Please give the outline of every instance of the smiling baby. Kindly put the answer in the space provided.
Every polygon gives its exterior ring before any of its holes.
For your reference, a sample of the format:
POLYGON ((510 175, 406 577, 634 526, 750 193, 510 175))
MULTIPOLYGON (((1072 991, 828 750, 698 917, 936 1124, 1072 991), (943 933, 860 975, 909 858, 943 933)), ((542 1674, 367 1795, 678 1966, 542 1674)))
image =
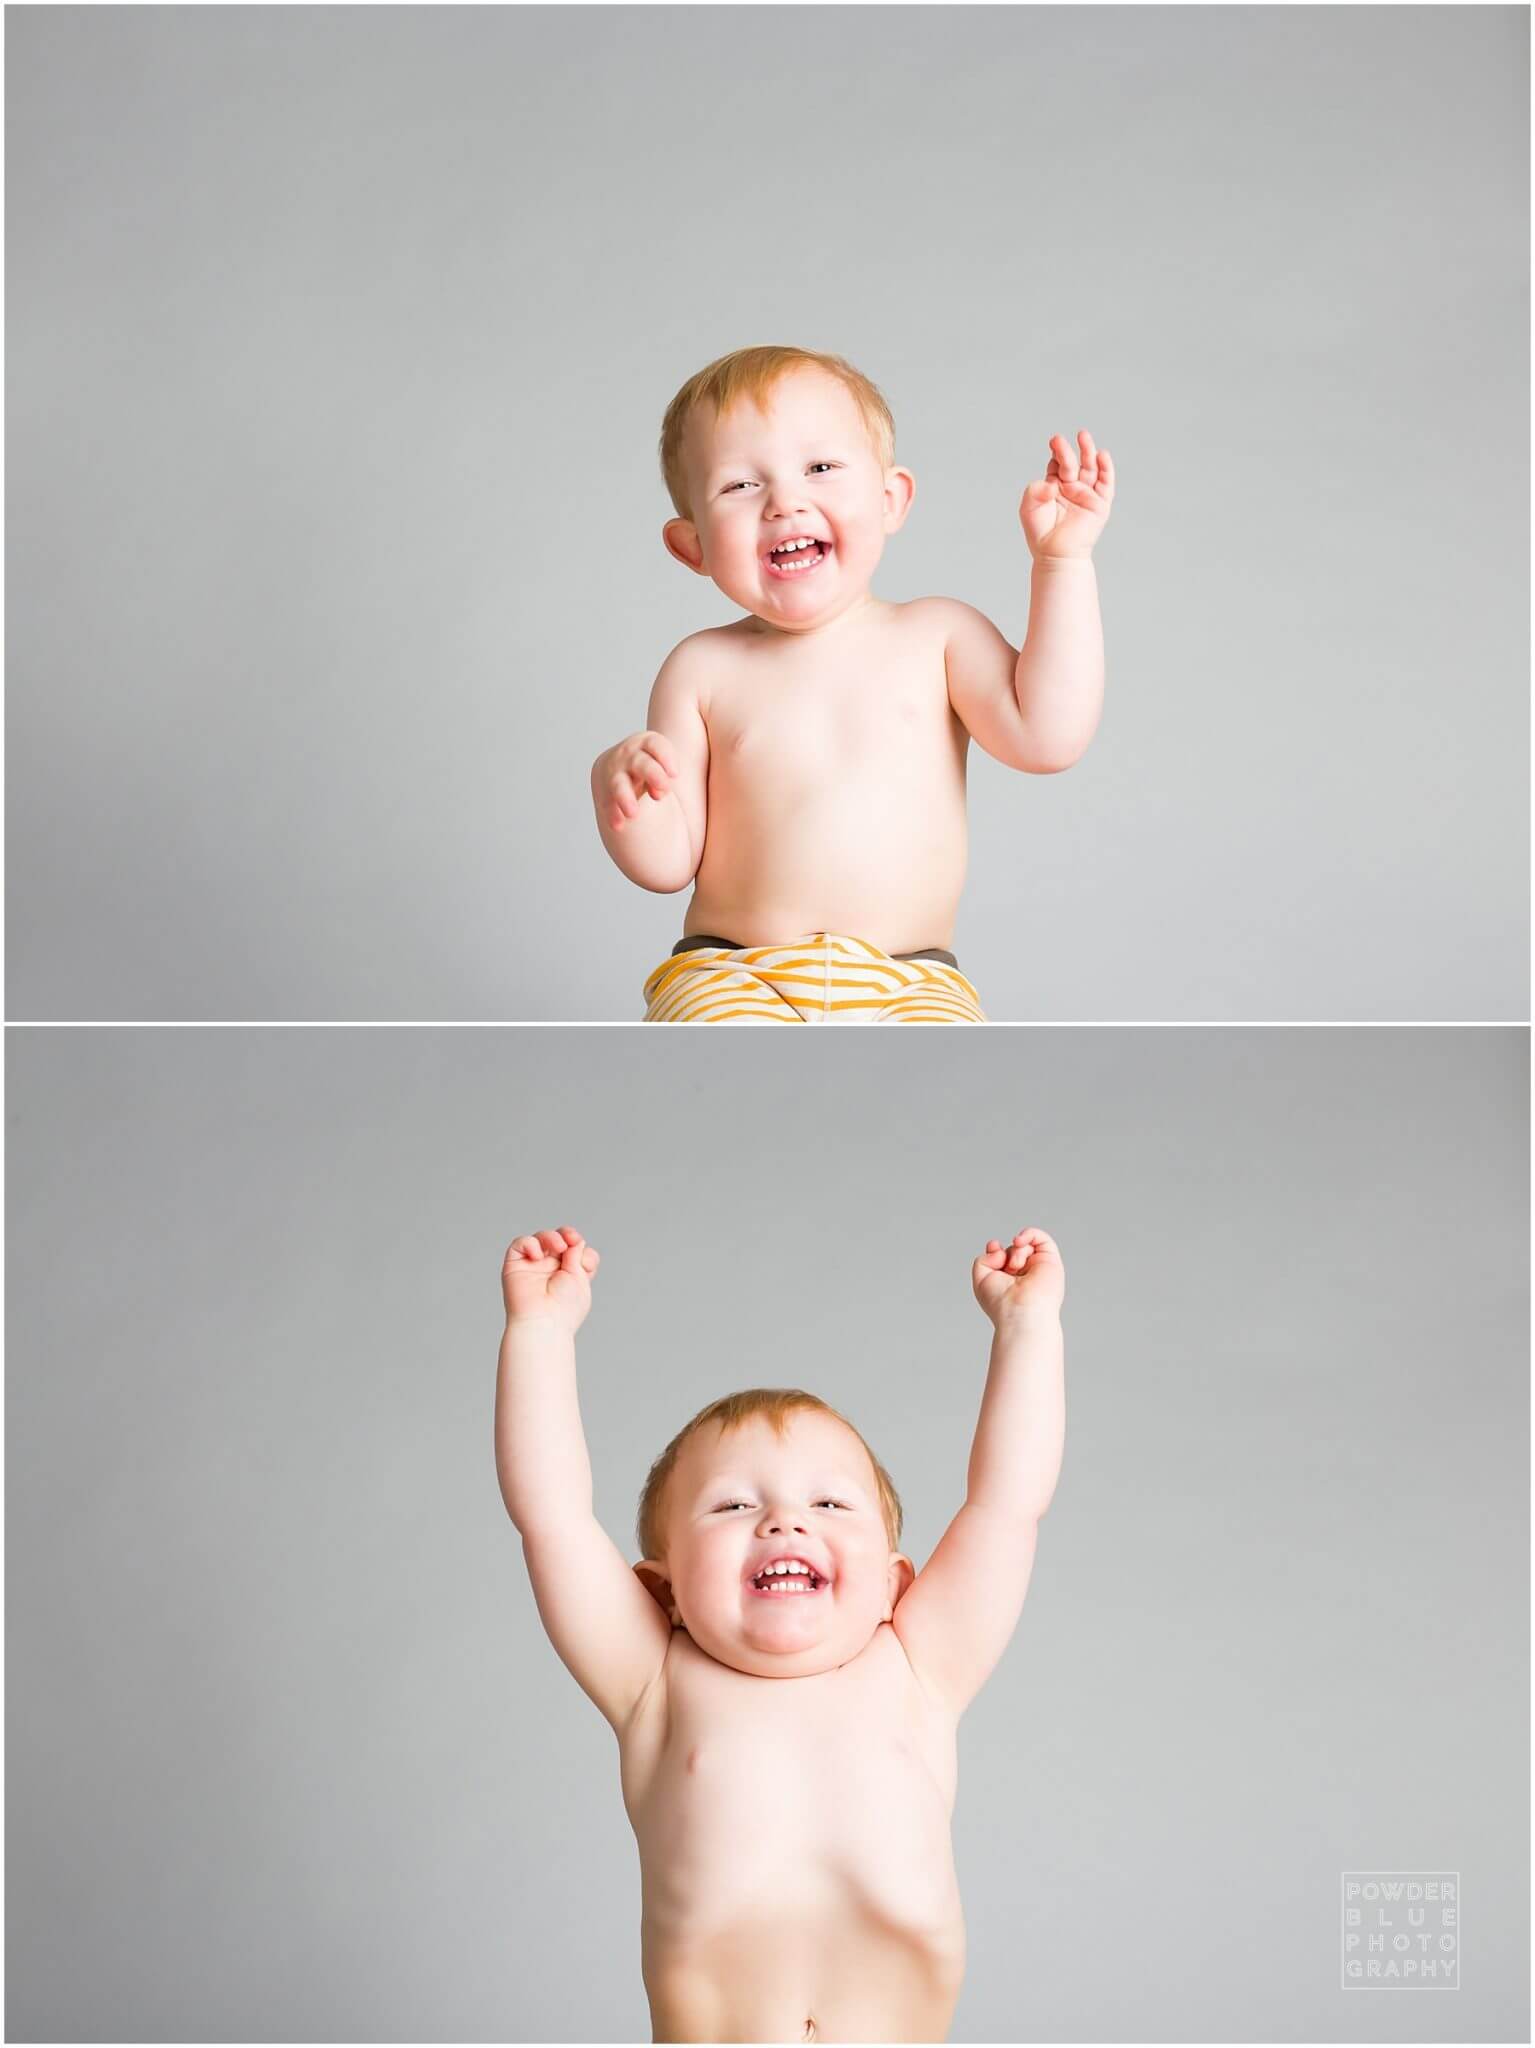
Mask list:
POLYGON ((656 2042, 943 2041, 964 1975, 966 1940, 949 1830, 956 1789, 958 1720, 1000 1658, 1019 1617, 1064 1444, 1063 1267, 1054 1240, 1038 1229, 990 1243, 972 1265, 972 1290, 995 1330, 963 1504, 920 1572, 900 1549, 902 1510, 893 1482, 857 1430, 817 1396, 798 1388, 745 1390, 696 1414, 651 1467, 639 1509, 640 1563, 629 1566, 593 1514, 592 1475, 578 1408, 574 1338, 589 1309, 598 1253, 566 1227, 517 1239, 507 1252, 495 1427, 501 1493, 521 1539, 540 1617, 560 1657, 615 1730, 625 1806, 639 1845, 642 1885, 642 1968, 656 2042))
POLYGON ((676 514, 661 535, 672 558, 716 585, 745 615, 687 636, 661 664, 643 729, 602 752, 591 771, 597 822, 606 850, 627 877, 655 893, 694 887, 679 945, 645 982, 646 1022, 984 1022, 979 998, 950 949, 967 862, 966 759, 970 739, 1007 766, 1032 774, 1060 772, 1081 757, 1098 724, 1105 675, 1093 553, 1115 495, 1112 460, 1083 430, 1075 447, 1056 434, 1045 476, 1026 487, 1019 516, 1033 560, 1028 633, 1020 651, 977 609, 948 597, 885 602, 869 587, 887 538, 904 524, 916 489, 912 471, 894 464, 894 420, 876 386, 842 358, 786 347, 754 347, 718 359, 688 381, 666 410, 661 465, 676 514))

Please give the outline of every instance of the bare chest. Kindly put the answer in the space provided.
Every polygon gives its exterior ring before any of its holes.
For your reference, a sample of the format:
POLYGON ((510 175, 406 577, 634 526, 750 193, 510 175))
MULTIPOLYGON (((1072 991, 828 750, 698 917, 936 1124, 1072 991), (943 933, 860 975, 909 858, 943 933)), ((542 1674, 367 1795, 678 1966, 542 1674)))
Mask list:
POLYGON ((952 779, 964 758, 966 735, 948 700, 942 636, 918 605, 892 606, 878 622, 823 647, 754 637, 729 628, 718 636, 718 663, 707 702, 711 784, 771 777, 782 799, 784 777, 807 780, 833 771, 842 785, 856 776, 952 779))
POLYGON ((810 1916, 853 1915, 893 1934, 923 1938, 951 1928, 959 1912, 949 1833, 956 1786, 956 1726, 921 1692, 891 1627, 883 1625, 863 1655, 838 1670, 809 1678, 776 1681, 734 1671, 699 1652, 684 1635, 674 1640, 657 1698, 626 1735, 623 1759, 625 1797, 639 1842, 647 1917, 653 1932, 704 1940, 791 1901, 810 1916))

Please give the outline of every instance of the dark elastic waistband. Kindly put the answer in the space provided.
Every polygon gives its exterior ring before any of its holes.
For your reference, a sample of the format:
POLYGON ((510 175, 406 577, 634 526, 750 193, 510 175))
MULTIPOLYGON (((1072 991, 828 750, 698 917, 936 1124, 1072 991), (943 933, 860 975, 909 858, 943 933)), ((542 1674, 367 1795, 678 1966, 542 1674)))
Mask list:
MULTIPOLYGON (((670 950, 673 956, 691 950, 707 948, 716 948, 732 951, 748 950, 735 941, 715 935, 697 934, 683 938, 670 950)), ((889 956, 896 960, 934 959, 958 971, 958 963, 954 954, 944 949, 932 948, 889 956)))

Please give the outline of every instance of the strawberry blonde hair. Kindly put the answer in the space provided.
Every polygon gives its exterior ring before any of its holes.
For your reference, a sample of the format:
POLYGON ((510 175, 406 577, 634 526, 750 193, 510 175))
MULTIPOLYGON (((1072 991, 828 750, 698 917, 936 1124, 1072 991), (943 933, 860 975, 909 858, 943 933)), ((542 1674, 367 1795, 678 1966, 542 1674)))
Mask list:
POLYGON ((727 1395, 706 1406, 683 1427, 652 1465, 640 1497, 636 1526, 641 1559, 660 1559, 664 1554, 664 1496, 666 1485, 684 1445, 698 1431, 717 1422, 724 1434, 754 1415, 766 1416, 780 1439, 787 1433, 790 1415, 801 1409, 827 1413, 850 1429, 869 1455, 876 1481, 880 1504, 892 1549, 899 1547, 903 1518, 901 1502, 891 1478, 854 1425, 822 1399, 804 1390, 756 1388, 727 1395))
POLYGON ((688 379, 671 401, 665 413, 659 444, 660 465, 666 488, 679 517, 692 520, 692 509, 682 459, 683 436, 688 420, 699 406, 711 407, 718 419, 727 415, 740 398, 750 399, 760 411, 781 377, 802 366, 816 366, 841 380, 856 402, 882 470, 892 467, 895 459, 895 424, 889 406, 875 385, 843 357, 788 346, 762 345, 738 349, 713 361, 688 379))

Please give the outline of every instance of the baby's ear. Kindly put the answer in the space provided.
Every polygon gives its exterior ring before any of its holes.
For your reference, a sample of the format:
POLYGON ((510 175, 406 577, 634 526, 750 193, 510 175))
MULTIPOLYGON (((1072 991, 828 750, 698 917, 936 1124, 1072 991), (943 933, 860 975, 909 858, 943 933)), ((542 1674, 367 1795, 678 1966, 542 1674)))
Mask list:
POLYGON ((911 470, 902 467, 886 470, 884 477, 885 491, 891 510, 896 515, 894 524, 888 531, 897 531, 904 522, 916 494, 916 480, 911 470))
POLYGON ((889 1601, 892 1616, 895 1608, 913 1583, 916 1575, 915 1567, 911 1559, 903 1554, 897 1553, 892 1556, 890 1574, 892 1588, 889 1601))
POLYGON ((675 1625, 676 1619, 670 1582, 663 1564, 653 1560, 646 1560, 635 1564, 632 1568, 642 1584, 667 1616, 675 1625))
POLYGON ((672 556, 700 575, 706 573, 703 567, 703 553, 698 539, 696 526, 692 522, 678 518, 666 522, 662 530, 663 543, 672 556))

